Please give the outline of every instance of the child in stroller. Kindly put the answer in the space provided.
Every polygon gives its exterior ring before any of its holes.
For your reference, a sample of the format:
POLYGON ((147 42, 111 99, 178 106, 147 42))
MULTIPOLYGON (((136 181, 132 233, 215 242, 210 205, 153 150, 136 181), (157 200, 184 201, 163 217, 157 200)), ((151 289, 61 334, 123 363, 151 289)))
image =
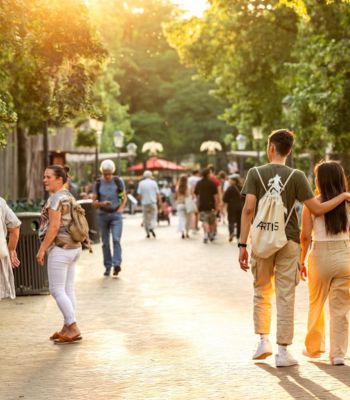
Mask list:
POLYGON ((160 197, 160 203, 158 209, 158 216, 157 220, 159 225, 160 221, 167 221, 169 226, 170 224, 170 217, 172 210, 172 208, 169 199, 163 194, 161 194, 160 197))

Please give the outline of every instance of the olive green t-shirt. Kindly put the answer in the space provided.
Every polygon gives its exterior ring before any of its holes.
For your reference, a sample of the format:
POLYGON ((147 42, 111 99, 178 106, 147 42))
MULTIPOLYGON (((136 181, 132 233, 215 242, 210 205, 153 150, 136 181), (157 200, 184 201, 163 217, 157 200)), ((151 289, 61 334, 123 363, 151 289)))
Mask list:
MULTIPOLYGON (((289 214, 296 200, 303 202, 314 197, 312 189, 308 180, 303 172, 296 169, 294 173, 281 194, 283 202, 286 207, 289 214)), ((267 190, 268 190, 270 185, 274 183, 270 179, 278 175, 282 184, 286 182, 293 169, 288 166, 270 163, 260 167, 258 169, 267 190)), ((258 201, 264 196, 265 190, 262 184, 255 168, 249 170, 242 192, 243 196, 249 194, 255 195, 258 201)), ((287 239, 299 243, 300 241, 300 233, 297 214, 295 210, 294 210, 286 227, 286 233, 287 239)), ((256 209, 258 208, 258 203, 256 209)))

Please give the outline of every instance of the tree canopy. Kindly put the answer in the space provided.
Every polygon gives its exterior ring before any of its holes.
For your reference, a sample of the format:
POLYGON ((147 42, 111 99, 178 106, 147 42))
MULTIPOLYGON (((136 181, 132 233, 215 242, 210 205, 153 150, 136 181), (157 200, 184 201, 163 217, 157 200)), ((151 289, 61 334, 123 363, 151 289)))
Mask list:
MULTIPOLYGON (((212 138, 222 138, 227 129, 226 124, 216 118, 223 112, 223 103, 209 94, 214 85, 193 79, 194 72, 181 65, 176 51, 169 46, 163 31, 163 24, 172 20, 180 13, 178 9, 171 1, 157 0, 130 0, 123 2, 106 0, 92 2, 93 13, 98 16, 100 32, 110 52, 111 62, 109 70, 111 79, 117 84, 120 92, 119 100, 128 108, 135 142, 141 147, 144 142, 151 140, 161 141, 167 156, 177 156, 198 151, 201 141, 212 138)), ((115 121, 110 125, 119 130, 120 125, 115 121)), ((107 131, 105 135, 105 145, 112 142, 106 140, 107 131)), ((110 145, 106 150, 112 150, 114 146, 110 145)))
POLYGON ((177 49, 182 62, 190 68, 195 68, 200 77, 215 84, 215 94, 229 103, 223 115, 224 120, 249 136, 253 125, 263 125, 265 133, 283 125, 296 130, 300 151, 309 150, 319 157, 324 156, 326 148, 331 142, 334 151, 344 154, 349 152, 350 131, 348 120, 350 98, 349 87, 348 33, 350 22, 350 7, 347 1, 329 1, 307 0, 303 1, 263 0, 248 1, 244 0, 211 0, 210 5, 203 17, 186 20, 179 19, 167 25, 167 34, 170 44, 177 49), (290 102, 288 115, 281 112, 284 98, 289 98, 290 102))

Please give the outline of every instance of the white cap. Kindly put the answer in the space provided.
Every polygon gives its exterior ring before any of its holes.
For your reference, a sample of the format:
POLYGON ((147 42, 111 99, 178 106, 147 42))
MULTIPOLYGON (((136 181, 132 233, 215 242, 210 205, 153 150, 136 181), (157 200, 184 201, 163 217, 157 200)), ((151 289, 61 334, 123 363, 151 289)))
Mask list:
POLYGON ((143 173, 144 178, 151 178, 153 175, 151 171, 147 170, 143 173))
POLYGON ((102 162, 100 165, 100 172, 103 173, 105 171, 112 171, 110 172, 114 173, 116 169, 115 165, 113 161, 109 159, 107 159, 103 161, 102 162))
POLYGON ((238 179, 240 179, 240 175, 237 173, 233 173, 235 174, 231 174, 229 177, 229 179, 235 180, 234 179, 240 180, 238 179))

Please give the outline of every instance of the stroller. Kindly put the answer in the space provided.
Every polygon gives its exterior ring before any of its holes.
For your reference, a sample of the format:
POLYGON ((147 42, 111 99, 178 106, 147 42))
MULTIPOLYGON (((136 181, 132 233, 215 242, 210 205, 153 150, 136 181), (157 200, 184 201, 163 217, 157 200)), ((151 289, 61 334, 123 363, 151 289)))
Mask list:
POLYGON ((172 208, 166 196, 162 195, 160 197, 161 199, 158 210, 158 214, 157 221, 159 225, 160 221, 167 221, 169 226, 170 224, 170 217, 172 210, 172 208))

